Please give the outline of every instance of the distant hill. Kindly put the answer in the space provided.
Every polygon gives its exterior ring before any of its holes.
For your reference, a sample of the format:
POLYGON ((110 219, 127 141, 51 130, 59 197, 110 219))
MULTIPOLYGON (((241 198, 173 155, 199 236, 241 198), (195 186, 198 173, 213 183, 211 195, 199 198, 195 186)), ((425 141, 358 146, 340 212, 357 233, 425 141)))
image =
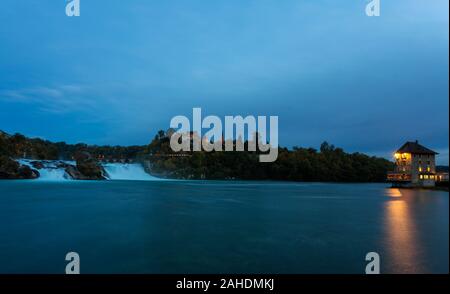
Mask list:
MULTIPOLYGON (((143 146, 100 146, 81 144, 68 144, 64 142, 55 143, 37 138, 28 138, 20 134, 9 135, 4 132, 0 132, 0 155, 15 158, 25 158, 41 160, 72 159, 74 155, 80 152, 88 152, 93 158, 104 161, 128 160, 144 162, 147 172, 169 178, 188 179, 225 179, 258 180, 303 181, 344 182, 385 182, 387 171, 393 170, 393 163, 385 159, 358 153, 346 153, 343 149, 324 142, 319 149, 295 147, 291 150, 279 146, 279 155, 277 161, 269 164, 259 162, 257 152, 246 151, 240 152, 173 152, 170 147, 170 132, 160 131, 149 145, 143 146)), ((248 146, 248 141, 243 143, 248 146)))
MULTIPOLYGON (((178 152, 174 153, 170 147, 170 135, 161 131, 151 143, 145 153, 151 164, 150 172, 163 177, 185 179, 218 179, 261 180, 328 182, 385 182, 387 171, 394 169, 394 164, 386 159, 367 155, 360 153, 347 153, 341 148, 336 147, 326 142, 322 143, 320 149, 295 147, 290 149, 278 147, 279 154, 278 159, 272 163, 261 163, 258 159, 258 152, 178 152)), ((247 141, 243 145, 249 145, 247 141)))

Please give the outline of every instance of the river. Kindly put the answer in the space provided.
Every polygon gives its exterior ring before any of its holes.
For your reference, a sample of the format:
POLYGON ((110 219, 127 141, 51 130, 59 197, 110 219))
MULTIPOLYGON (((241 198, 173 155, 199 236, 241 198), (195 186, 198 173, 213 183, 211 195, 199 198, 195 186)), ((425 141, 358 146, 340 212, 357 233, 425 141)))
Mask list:
POLYGON ((262 182, 184 181, 105 181, 101 182, 67 181, 0 181, 0 273, 65 273, 65 254, 72 251, 79 253, 81 273, 364 273, 366 264, 365 257, 368 252, 376 252, 381 256, 381 273, 449 273, 449 193, 441 191, 389 189, 387 184, 341 184, 262 182))

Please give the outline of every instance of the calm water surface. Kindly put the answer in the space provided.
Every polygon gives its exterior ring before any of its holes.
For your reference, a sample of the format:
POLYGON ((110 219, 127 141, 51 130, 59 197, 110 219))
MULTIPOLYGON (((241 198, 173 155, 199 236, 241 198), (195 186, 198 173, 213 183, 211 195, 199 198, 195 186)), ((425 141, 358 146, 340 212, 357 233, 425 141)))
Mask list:
POLYGON ((449 273, 449 192, 388 189, 386 184, 336 184, 168 181, 137 182, 133 181, 83 182, 0 181, 0 273, 64 273, 66 253, 74 250, 81 255, 81 273, 364 273, 366 253, 373 251, 380 253, 382 273, 449 273))

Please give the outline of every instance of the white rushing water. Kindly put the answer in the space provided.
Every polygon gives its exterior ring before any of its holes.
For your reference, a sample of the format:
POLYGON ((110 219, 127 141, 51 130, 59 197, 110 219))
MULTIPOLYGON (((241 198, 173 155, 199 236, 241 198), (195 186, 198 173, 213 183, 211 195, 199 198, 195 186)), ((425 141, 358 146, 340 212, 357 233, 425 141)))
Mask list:
MULTIPOLYGON (((145 171, 141 164, 132 164, 112 163, 102 164, 102 165, 107 173, 108 180, 126 180, 145 181, 160 180, 157 178, 152 176, 145 172, 145 171)), ((35 180, 44 181, 70 181, 74 179, 67 175, 63 167, 57 167, 58 163, 62 163, 62 162, 67 164, 76 165, 76 163, 72 161, 41 161, 45 168, 37 169, 41 176, 35 180)), ((31 164, 32 160, 21 159, 17 161, 22 165, 26 165, 31 168, 35 169, 31 164)))
POLYGON ((50 168, 45 168, 38 170, 41 176, 36 180, 47 181, 68 181, 72 180, 65 172, 65 170, 60 168, 56 169, 50 168))
POLYGON ((17 161, 22 165, 30 166, 29 167, 38 171, 40 175, 36 180, 41 181, 68 181, 72 180, 70 176, 67 175, 64 168, 57 167, 58 163, 62 163, 75 165, 75 161, 40 161, 44 166, 45 168, 37 169, 31 165, 32 160, 21 159, 17 161))
POLYGON ((110 180, 136 180, 143 181, 158 180, 158 178, 152 176, 145 172, 145 171, 141 164, 131 164, 111 163, 106 164, 102 164, 104 168, 107 173, 110 180))

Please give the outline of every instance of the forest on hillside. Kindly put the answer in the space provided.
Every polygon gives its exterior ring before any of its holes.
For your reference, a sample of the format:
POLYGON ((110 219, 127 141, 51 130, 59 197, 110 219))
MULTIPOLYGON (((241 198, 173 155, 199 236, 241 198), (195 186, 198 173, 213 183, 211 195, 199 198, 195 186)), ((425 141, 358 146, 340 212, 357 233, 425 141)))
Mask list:
MULTIPOLYGON (((387 170, 393 170, 393 163, 385 159, 358 153, 347 153, 342 149, 325 142, 321 144, 320 149, 295 147, 291 149, 280 147, 278 158, 274 163, 259 163, 259 152, 205 152, 173 152, 170 147, 170 137, 165 131, 159 131, 150 144, 142 146, 100 146, 81 144, 68 144, 64 142, 55 143, 37 138, 31 139, 20 134, 10 135, 0 131, 0 156, 7 156, 13 158, 27 158, 39 160, 54 160, 58 159, 71 160, 75 153, 82 151, 90 153, 96 160, 107 161, 138 161, 143 163, 149 173, 165 178, 186 179, 218 179, 305 181, 344 182, 385 182, 387 170)), ((248 146, 248 141, 243 143, 248 146)))
MULTIPOLYGON (((259 152, 177 152, 173 152, 170 147, 170 138, 161 130, 144 152, 151 164, 151 169, 153 173, 164 177, 186 179, 227 179, 260 180, 303 181, 346 182, 385 182, 387 170, 393 170, 393 163, 383 158, 374 157, 359 153, 349 153, 326 142, 322 143, 320 149, 295 147, 291 150, 280 147, 277 161, 270 163, 259 163, 259 152)), ((244 145, 248 145, 247 140, 244 145)))

